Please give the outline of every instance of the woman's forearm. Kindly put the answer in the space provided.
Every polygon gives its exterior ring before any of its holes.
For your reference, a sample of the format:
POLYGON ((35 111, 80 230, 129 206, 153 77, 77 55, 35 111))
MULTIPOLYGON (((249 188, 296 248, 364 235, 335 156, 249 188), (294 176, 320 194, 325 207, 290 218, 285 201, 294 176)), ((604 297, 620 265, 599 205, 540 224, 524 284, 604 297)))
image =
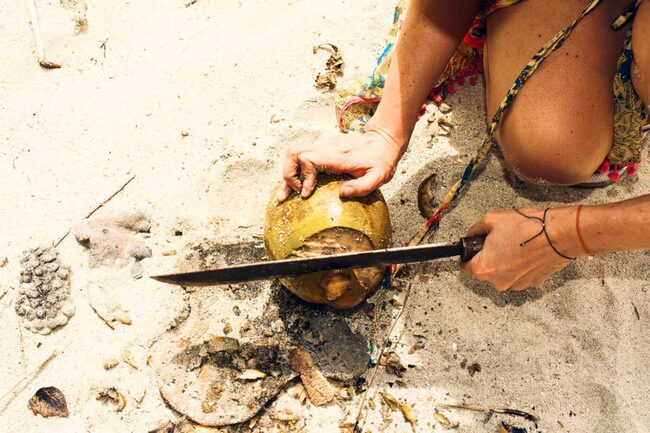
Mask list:
POLYGON ((395 53, 391 63, 382 100, 370 124, 382 127, 402 146, 407 145, 418 117, 421 106, 436 81, 441 74, 478 12, 479 8, 479 0, 411 0, 405 21, 401 30, 395 53))
POLYGON ((568 255, 575 256, 584 256, 588 253, 593 254, 630 250, 650 250, 650 195, 645 195, 636 198, 609 204, 589 206, 582 206, 576 227, 577 207, 558 208, 548 213, 553 218, 547 222, 552 240, 555 233, 561 246, 568 255), (578 236, 578 230, 581 236, 587 250, 585 251, 578 236))

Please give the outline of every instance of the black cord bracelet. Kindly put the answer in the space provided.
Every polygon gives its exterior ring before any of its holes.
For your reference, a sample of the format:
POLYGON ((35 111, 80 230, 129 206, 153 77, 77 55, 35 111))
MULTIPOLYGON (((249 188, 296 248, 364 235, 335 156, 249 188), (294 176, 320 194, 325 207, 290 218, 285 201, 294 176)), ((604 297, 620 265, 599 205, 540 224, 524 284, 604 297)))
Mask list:
POLYGON ((514 209, 517 213, 528 219, 533 219, 541 222, 542 226, 540 231, 535 235, 529 239, 519 244, 522 247, 527 243, 535 239, 541 235, 544 234, 550 246, 556 254, 565 259, 570 260, 575 260, 577 257, 570 257, 560 252, 554 245, 550 238, 546 229, 546 216, 549 208, 545 208, 543 213, 543 217, 541 218, 534 216, 530 216, 525 214, 518 209, 514 209))

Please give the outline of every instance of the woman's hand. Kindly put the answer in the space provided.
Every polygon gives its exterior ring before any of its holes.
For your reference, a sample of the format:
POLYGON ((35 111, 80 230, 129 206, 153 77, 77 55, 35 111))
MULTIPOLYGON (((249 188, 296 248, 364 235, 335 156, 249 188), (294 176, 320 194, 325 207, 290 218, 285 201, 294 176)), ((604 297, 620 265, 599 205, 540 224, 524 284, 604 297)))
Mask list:
MULTIPOLYGON (((502 291, 510 289, 518 291, 541 285, 552 275, 568 265, 571 261, 558 255, 552 248, 542 230, 541 220, 527 218, 512 209, 488 213, 470 228, 466 236, 483 234, 487 235, 484 247, 470 262, 460 264, 462 268, 479 279, 489 281, 497 290, 502 291)), ((549 237, 556 249, 566 256, 573 257, 583 254, 575 230, 576 207, 548 209, 545 226, 549 237)), ((519 209, 524 215, 542 218, 543 210, 535 209, 519 209)))
POLYGON ((324 134, 314 142, 291 145, 287 150, 283 165, 282 176, 284 181, 277 193, 277 201, 284 201, 293 190, 304 198, 309 197, 313 191, 318 171, 339 174, 348 174, 355 178, 343 184, 340 191, 341 197, 366 196, 391 179, 406 146, 399 144, 382 130, 369 129, 365 134, 348 133, 324 134))

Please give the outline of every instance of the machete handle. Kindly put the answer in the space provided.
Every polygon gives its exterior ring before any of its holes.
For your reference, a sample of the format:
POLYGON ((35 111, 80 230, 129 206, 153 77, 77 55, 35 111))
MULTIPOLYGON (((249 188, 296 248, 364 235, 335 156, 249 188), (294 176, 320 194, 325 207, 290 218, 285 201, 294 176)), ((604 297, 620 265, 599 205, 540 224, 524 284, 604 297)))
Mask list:
POLYGON ((461 261, 465 262, 469 261, 479 252, 483 249, 484 243, 486 236, 480 235, 475 236, 461 238, 461 244, 462 250, 461 257, 461 261))

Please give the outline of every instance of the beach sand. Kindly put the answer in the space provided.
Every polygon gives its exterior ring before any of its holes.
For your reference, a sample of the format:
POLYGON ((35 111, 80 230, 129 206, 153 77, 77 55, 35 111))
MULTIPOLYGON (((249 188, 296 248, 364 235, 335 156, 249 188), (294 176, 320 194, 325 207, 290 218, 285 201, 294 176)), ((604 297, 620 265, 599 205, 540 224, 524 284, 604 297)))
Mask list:
MULTIPOLYGON (((37 63, 26 1, 3 4, 0 70, 1 122, 0 171, 4 177, 0 191, 0 430, 10 432, 146 432, 181 417, 160 397, 156 367, 158 345, 187 335, 198 326, 204 332, 222 336, 227 322, 233 329, 231 337, 251 336, 244 324, 262 317, 282 289, 266 281, 246 290, 212 288, 189 292, 148 279, 149 275, 202 264, 192 249, 227 243, 260 243, 265 205, 279 177, 279 161, 285 147, 336 129, 332 96, 313 89, 314 77, 325 68, 326 53, 312 54, 313 45, 335 43, 346 61, 345 81, 371 71, 391 19, 393 2, 329 2, 197 1, 190 5, 178 0, 89 3, 85 11, 76 1, 37 2, 46 56, 63 67, 44 71, 37 63), (133 279, 130 268, 90 268, 88 252, 69 234, 58 247, 62 262, 71 267, 71 297, 76 309, 68 324, 42 336, 22 328, 13 307, 19 292, 20 258, 24 250, 55 242, 134 175, 133 182, 92 216, 99 219, 126 212, 143 211, 152 219, 151 231, 132 235, 150 248, 153 256, 142 260, 144 278, 133 279), (38 388, 54 385, 64 393, 70 414, 67 418, 45 418, 31 413, 26 403, 38 388), (131 324, 106 325, 89 304, 88 289, 100 286, 129 313, 131 324), (96 391, 113 386, 127 398, 124 411, 96 399, 96 391), (56 350, 56 357, 6 398, 4 394, 56 350), (86 18, 88 31, 74 36, 75 26, 86 18), (106 371, 103 362, 114 357, 121 363, 106 371)), ((456 432, 494 432, 499 421, 541 432, 650 432, 650 342, 646 329, 650 318, 648 254, 626 253, 578 260, 540 288, 520 293, 500 293, 462 273, 454 259, 410 266, 400 285, 412 284, 410 297, 390 339, 406 370, 400 378, 380 368, 369 393, 364 431, 380 432, 387 412, 377 391, 387 392, 415 409, 418 432, 445 430, 433 416, 437 408, 456 424, 456 432), (538 427, 520 417, 441 408, 441 404, 462 402, 523 410, 539 417, 538 427)), ((449 98, 454 126, 449 137, 436 137, 431 148, 426 118, 419 121, 411 144, 392 182, 382 188, 392 215, 395 245, 403 244, 424 221, 417 210, 417 186, 434 171, 440 198, 457 178, 480 142, 486 123, 481 85, 463 88, 449 98)), ((492 153, 444 219, 433 241, 455 240, 489 209, 616 201, 650 192, 650 168, 642 164, 637 179, 596 191, 526 185, 509 174, 497 151, 492 153)), ((251 431, 333 432, 356 417, 360 396, 318 407, 302 403, 285 390, 263 413, 251 431)), ((332 312, 367 337, 371 324, 364 305, 350 312, 332 312)), ((383 431, 408 432, 413 429, 398 410, 383 431)), ((404 289, 372 296, 372 305, 393 298, 404 301, 404 289)), ((380 335, 401 306, 385 303, 380 335)), ((229 431, 248 431, 249 422, 229 431)))

